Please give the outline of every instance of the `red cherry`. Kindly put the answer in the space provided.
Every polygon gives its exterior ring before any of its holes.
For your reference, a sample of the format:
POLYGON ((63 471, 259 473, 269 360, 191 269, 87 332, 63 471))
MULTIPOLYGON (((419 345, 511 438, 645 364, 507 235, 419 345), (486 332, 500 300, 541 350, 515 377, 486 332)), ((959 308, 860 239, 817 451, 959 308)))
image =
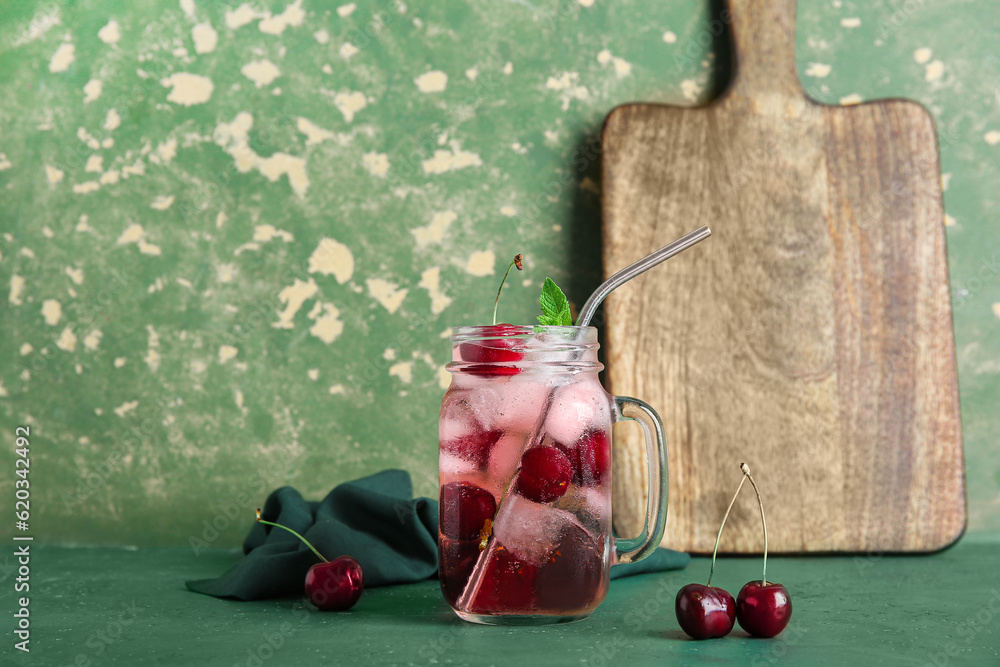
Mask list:
POLYGON ((792 611, 792 606, 788 592, 784 585, 773 582, 751 581, 744 586, 738 595, 736 605, 736 616, 741 627, 750 634, 757 637, 770 638, 782 632, 789 622, 792 611))
POLYGON ((573 446, 567 446, 559 444, 555 445, 568 456, 573 466, 573 473, 572 482, 577 485, 588 486, 599 486, 604 480, 611 466, 611 451, 606 431, 600 430, 589 430, 573 446))
POLYGON ((357 603, 363 592, 363 571, 357 560, 348 556, 341 556, 333 561, 315 564, 308 570, 305 580, 305 593, 312 604, 322 611, 340 611, 349 609, 357 603))
POLYGON ((501 545, 497 545, 489 560, 478 590, 470 605, 470 610, 474 613, 521 613, 533 611, 536 606, 535 598, 537 589, 538 567, 518 558, 501 545))
POLYGON ((503 432, 499 430, 480 430, 441 443, 441 449, 452 454, 471 461, 478 467, 485 467, 489 460, 491 449, 502 436, 503 432))
POLYGON ((573 468, 569 458, 557 448, 548 446, 539 446, 528 450, 522 457, 520 471, 517 478, 516 490, 527 499, 539 503, 546 503, 554 501, 564 495, 572 478, 573 468))
POLYGON ((704 639, 724 636, 732 630, 736 615, 736 604, 731 594, 721 588, 692 583, 685 586, 679 590, 675 602, 675 610, 678 622, 685 633, 695 639, 704 639))
POLYGON ((761 580, 748 582, 739 592, 737 604, 737 617, 742 628, 753 636, 768 638, 778 635, 787 625, 791 617, 792 607, 788 592, 784 585, 766 581, 767 547, 767 532, 766 523, 761 495, 746 463, 741 463, 740 467, 745 479, 750 481, 756 496, 761 517, 764 544, 762 576, 761 580))
POLYGON ((262 519, 261 508, 256 509, 256 520, 262 524, 283 529, 300 539, 322 562, 313 566, 308 570, 305 580, 305 592, 308 598, 319 610, 328 611, 346 610, 354 606, 363 592, 363 571, 358 561, 349 556, 342 556, 333 561, 329 561, 304 537, 292 529, 282 525, 262 519))
POLYGON ((593 538, 580 527, 570 524, 559 543, 539 570, 538 581, 538 606, 548 613, 557 612, 572 613, 582 611, 595 602, 595 596, 601 588, 605 571, 601 552, 593 538))
POLYGON ((468 482, 452 482, 442 486, 440 492, 439 517, 440 531, 443 536, 454 539, 465 540, 478 539, 487 519, 492 520, 496 513, 496 500, 491 492, 468 482))
POLYGON ((507 323, 482 327, 482 336, 495 338, 473 343, 461 343, 460 348, 460 357, 467 362, 476 363, 466 371, 478 376, 500 375, 512 375, 521 372, 516 366, 504 366, 500 364, 517 362, 524 358, 523 348, 524 342, 519 338, 502 338, 509 336, 516 336, 522 332, 522 328, 507 323))

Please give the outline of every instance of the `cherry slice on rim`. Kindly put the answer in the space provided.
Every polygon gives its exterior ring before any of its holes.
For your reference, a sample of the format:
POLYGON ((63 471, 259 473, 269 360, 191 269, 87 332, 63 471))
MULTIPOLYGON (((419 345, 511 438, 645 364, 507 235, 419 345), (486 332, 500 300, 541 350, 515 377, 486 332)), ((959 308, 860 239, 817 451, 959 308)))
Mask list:
POLYGON ((521 328, 507 323, 482 327, 482 335, 497 337, 486 341, 464 343, 460 344, 460 355, 463 361, 478 364, 468 369, 470 373, 481 376, 496 375, 514 375, 521 371, 517 368, 500 364, 517 362, 524 358, 522 339, 515 337, 521 332, 521 328), (502 338, 509 335, 513 338, 502 338))

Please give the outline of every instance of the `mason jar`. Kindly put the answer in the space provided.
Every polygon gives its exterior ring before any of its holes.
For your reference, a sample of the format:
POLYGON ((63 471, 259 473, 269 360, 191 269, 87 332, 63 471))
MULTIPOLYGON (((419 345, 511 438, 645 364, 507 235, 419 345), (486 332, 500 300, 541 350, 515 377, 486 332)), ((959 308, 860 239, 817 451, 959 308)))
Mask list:
POLYGON ((528 624, 566 622, 586 617, 605 599, 611 564, 641 560, 654 550, 662 538, 667 508, 666 447, 661 419, 651 407, 635 398, 609 396, 599 381, 597 330, 593 327, 493 325, 455 328, 452 335, 451 383, 442 401, 439 425, 440 522, 439 533, 440 582, 445 599, 462 619, 485 624, 528 624), (612 424, 624 420, 639 422, 645 434, 649 474, 649 497, 645 527, 636 539, 613 538, 611 522, 612 424))

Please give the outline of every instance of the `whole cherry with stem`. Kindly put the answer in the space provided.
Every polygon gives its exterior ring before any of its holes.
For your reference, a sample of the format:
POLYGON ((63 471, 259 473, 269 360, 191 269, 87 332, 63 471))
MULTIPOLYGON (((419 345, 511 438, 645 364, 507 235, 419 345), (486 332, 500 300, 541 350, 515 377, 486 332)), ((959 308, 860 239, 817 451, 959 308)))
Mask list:
POLYGON ((766 524, 761 496, 746 463, 742 463, 741 468, 745 479, 749 479, 756 495, 760 511, 764 536, 764 549, 762 577, 761 581, 751 581, 744 585, 737 597, 736 614, 739 624, 745 631, 754 636, 767 638, 776 636, 788 625, 792 611, 792 606, 788 592, 783 584, 766 581, 767 537, 766 524))
POLYGON ((517 337, 520 328, 510 324, 497 324, 497 313, 500 296, 511 269, 523 270, 523 254, 517 254, 509 265, 499 286, 494 306, 492 324, 488 327, 483 327, 485 335, 498 337, 485 343, 463 343, 460 347, 460 355, 464 361, 480 364, 468 371, 475 375, 513 375, 519 373, 517 366, 504 366, 499 364, 519 361, 524 357, 522 340, 517 337))
POLYGON ((497 313, 499 300, 506 280, 512 268, 516 267, 518 271, 523 271, 523 255, 519 253, 513 257, 513 259, 506 271, 498 289, 493 312, 492 325, 496 327, 497 313))
POLYGON ((349 556, 342 556, 332 561, 327 560, 313 545, 300 534, 288 527, 262 519, 260 507, 256 511, 256 518, 259 523, 284 529, 299 538, 323 562, 313 565, 307 572, 304 586, 306 595, 312 604, 322 611, 341 611, 349 609, 357 603, 363 592, 363 571, 358 561, 349 556))
POLYGON ((681 628, 694 639, 705 639, 725 636, 732 630, 736 619, 736 603, 732 595, 724 589, 710 586, 714 571, 718 549, 725 524, 746 478, 745 476, 741 481, 727 509, 720 526, 713 552, 709 578, 706 586, 695 583, 686 585, 678 592, 675 602, 675 612, 681 628))

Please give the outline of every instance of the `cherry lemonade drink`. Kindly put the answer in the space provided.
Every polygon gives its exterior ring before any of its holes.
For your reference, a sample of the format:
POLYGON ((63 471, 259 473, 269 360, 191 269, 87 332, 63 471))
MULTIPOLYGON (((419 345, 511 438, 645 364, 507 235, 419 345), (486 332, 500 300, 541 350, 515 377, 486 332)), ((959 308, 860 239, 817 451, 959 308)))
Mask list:
MULTIPOLYGON (((444 597, 462 619, 485 624, 529 624, 571 621, 587 616, 606 598, 611 562, 639 561, 654 550, 662 537, 666 514, 667 482, 663 425, 653 409, 637 399, 609 396, 600 384, 597 333, 593 327, 573 326, 568 300, 554 282, 546 278, 539 301, 542 311, 540 326, 495 325, 500 292, 494 305, 493 325, 456 328, 452 335, 451 384, 442 401, 439 425, 439 575, 444 597), (611 537, 611 426, 617 420, 639 421, 643 426, 649 470, 649 496, 645 528, 639 538, 625 539, 611 537)), ((509 265, 499 290, 514 266, 521 270, 521 254, 509 265)))
POLYGON ((497 617, 552 615, 570 620, 588 615, 606 596, 611 552, 611 429, 615 405, 598 380, 597 340, 594 328, 489 326, 462 327, 453 334, 452 383, 443 400, 440 417, 440 579, 445 598, 462 618, 490 623, 497 617))

